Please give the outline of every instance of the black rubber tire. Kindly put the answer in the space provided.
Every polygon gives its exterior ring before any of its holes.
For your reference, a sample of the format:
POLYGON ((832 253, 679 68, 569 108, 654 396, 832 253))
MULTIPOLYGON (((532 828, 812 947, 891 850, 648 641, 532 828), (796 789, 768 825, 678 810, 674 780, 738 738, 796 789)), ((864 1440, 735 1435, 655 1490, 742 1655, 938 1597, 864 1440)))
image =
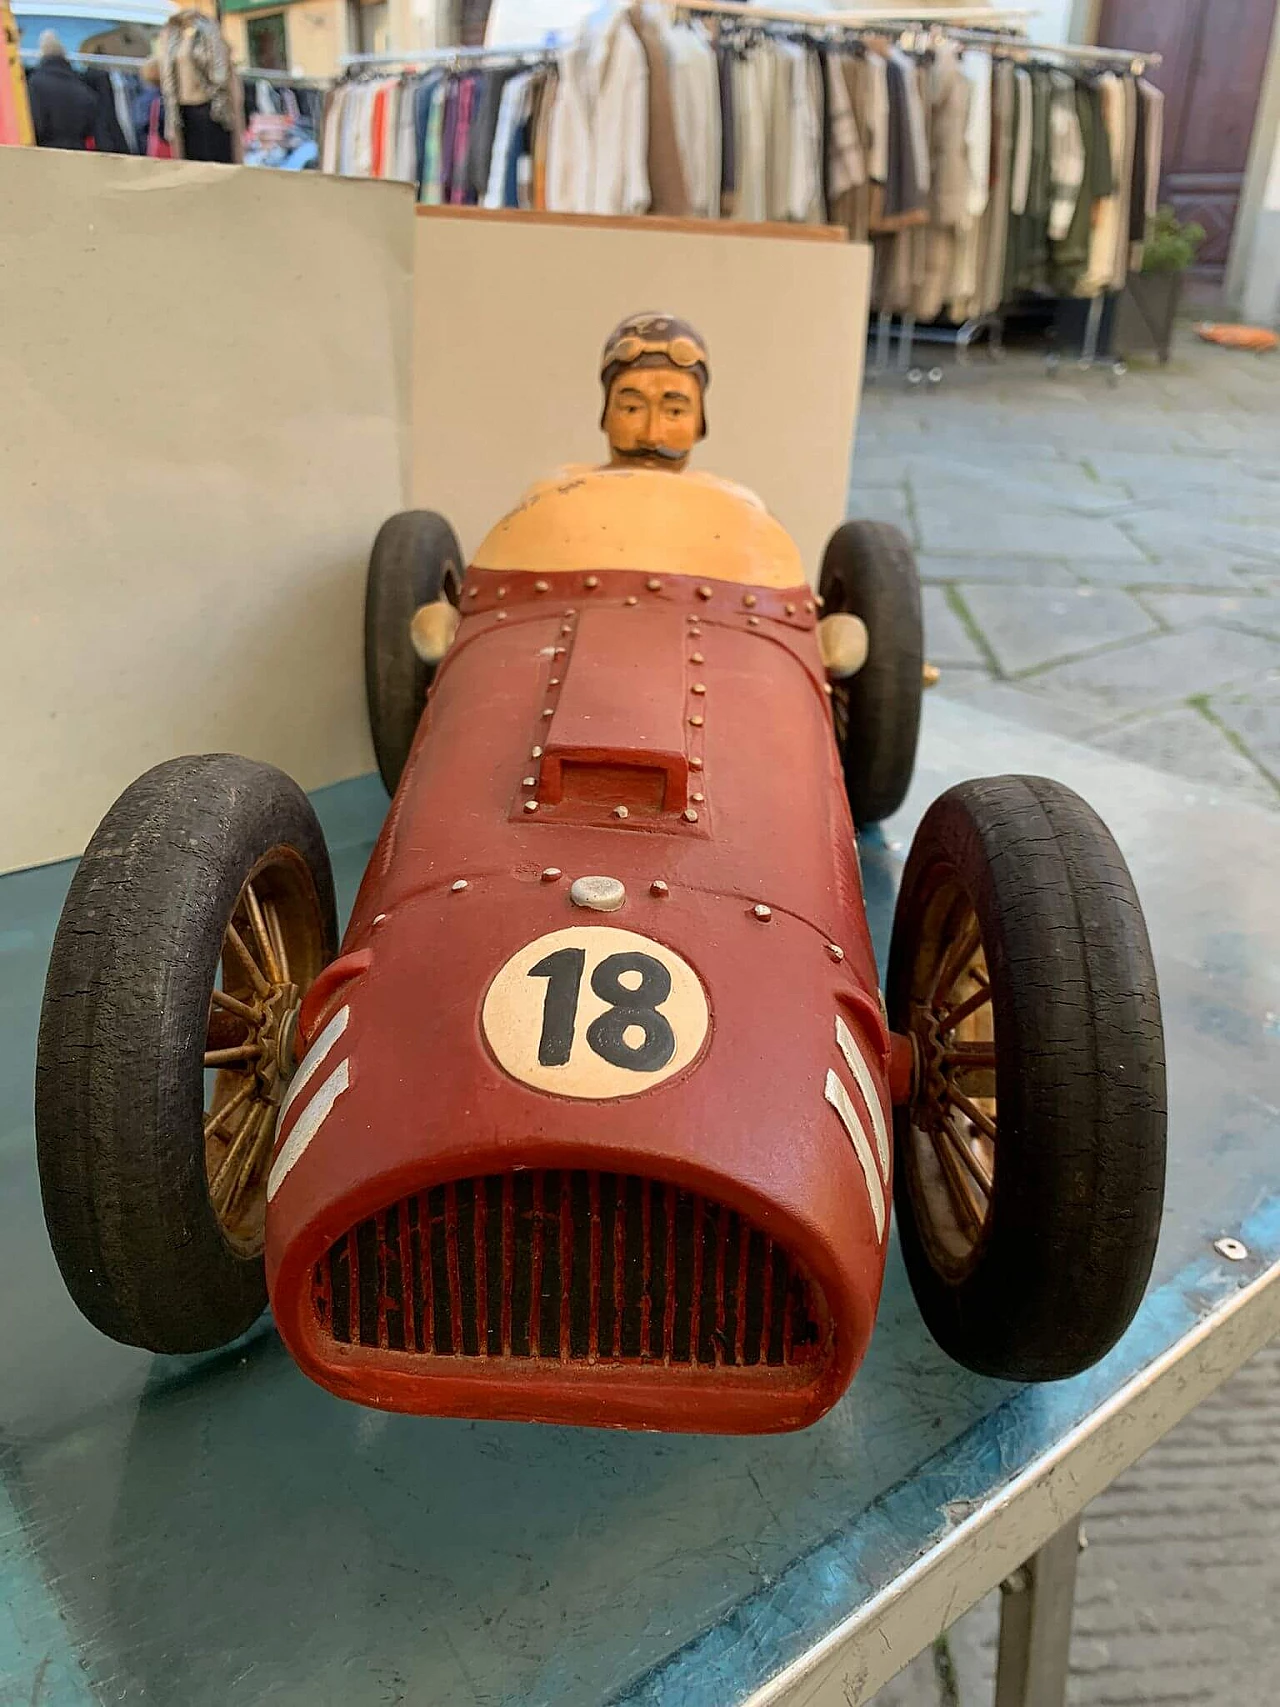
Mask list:
POLYGON ((959 783, 934 802, 919 826, 906 866, 896 908, 886 992, 890 1026, 900 1032, 908 1029, 907 994, 926 909, 941 880, 956 883, 976 912, 990 979, 994 1027, 997 1140, 989 1214, 967 1272, 949 1278, 934 1261, 921 1231, 908 1162, 909 1110, 895 1109, 895 1204, 902 1250, 917 1302, 934 1337, 949 1355, 978 1374, 1019 1381, 1061 1380, 1088 1368, 1108 1351, 1131 1322, 1149 1279, 1161 1222, 1166 1158, 1165 1060, 1159 994, 1145 921, 1127 866, 1105 825, 1078 794, 1039 777, 1004 776, 959 783))
POLYGON ((461 547, 446 519, 431 511, 410 511, 391 516, 382 526, 375 540, 368 568, 365 610, 365 667, 367 700, 371 734, 380 774, 390 795, 398 786, 435 671, 416 656, 410 638, 410 624, 415 609, 444 595, 456 604, 463 571, 461 547))
POLYGON ((98 827, 74 875, 55 936, 42 1007, 36 1074, 36 1136, 44 1212, 53 1250, 67 1287, 84 1316, 111 1338, 159 1352, 188 1354, 226 1344, 250 1327, 267 1302, 262 1258, 240 1255, 224 1237, 209 1199, 203 1134, 205 1037, 225 929, 247 875, 273 848, 293 849, 309 871, 330 956, 338 937, 332 877, 322 833, 311 804, 293 781, 274 767, 227 755, 178 758, 153 768, 124 792, 98 827))
POLYGON ((868 659, 855 676, 832 685, 844 706, 845 735, 840 745, 847 794, 855 825, 861 828, 888 818, 902 804, 912 780, 920 724, 923 683, 924 648, 919 578, 912 546, 899 529, 882 522, 855 520, 838 527, 825 548, 819 583, 823 615, 846 611, 860 617, 868 627, 868 659))

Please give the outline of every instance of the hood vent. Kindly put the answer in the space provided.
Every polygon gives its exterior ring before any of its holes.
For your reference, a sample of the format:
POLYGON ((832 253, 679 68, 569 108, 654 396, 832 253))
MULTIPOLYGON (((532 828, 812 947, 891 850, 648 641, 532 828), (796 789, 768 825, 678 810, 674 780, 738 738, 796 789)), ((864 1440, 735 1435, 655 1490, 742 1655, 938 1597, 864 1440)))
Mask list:
POLYGON ((782 1367, 811 1364, 827 1351, 826 1311, 819 1291, 783 1249, 734 1211, 672 1185, 632 1176, 576 1170, 529 1170, 455 1182, 416 1194, 367 1219, 334 1244, 314 1273, 314 1306, 320 1332, 341 1343, 428 1358, 537 1360, 542 1362, 782 1367))

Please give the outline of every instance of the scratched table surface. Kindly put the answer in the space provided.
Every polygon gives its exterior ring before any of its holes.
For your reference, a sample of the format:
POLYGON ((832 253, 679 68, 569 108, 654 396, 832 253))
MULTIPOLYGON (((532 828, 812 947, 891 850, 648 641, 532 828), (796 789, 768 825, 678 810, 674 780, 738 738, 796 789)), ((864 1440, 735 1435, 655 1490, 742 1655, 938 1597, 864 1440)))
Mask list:
MULTIPOLYGON (((1025 1390, 969 1376, 936 1351, 917 1316, 895 1248, 873 1348, 848 1395, 821 1424, 797 1436, 757 1439, 662 1437, 377 1415, 337 1401, 299 1375, 265 1320, 231 1350, 201 1358, 168 1360, 111 1344, 80 1320, 59 1283, 41 1220, 30 1113, 33 1052, 44 967, 70 865, 0 879, 0 1675, 0 1703, 155 1702, 190 1707, 266 1702, 312 1707, 410 1702, 428 1707, 729 1707, 794 1660, 922 1555, 957 1508, 989 1500, 1265 1264, 1280 1261, 1280 883, 1280 820, 1174 778, 931 702, 917 782, 906 808, 863 850, 869 906, 882 955, 898 870, 917 817, 939 789, 965 775, 1023 769, 1058 776, 1093 800, 1128 855, 1148 913, 1160 971, 1170 1055, 1171 1163, 1167 1210, 1152 1290, 1132 1330, 1100 1368, 1071 1383, 1025 1390), (1212 1240, 1230 1232, 1251 1244, 1251 1263, 1235 1269, 1214 1254, 1212 1240)), ((369 778, 318 795, 344 902, 349 904, 386 802, 369 778)))

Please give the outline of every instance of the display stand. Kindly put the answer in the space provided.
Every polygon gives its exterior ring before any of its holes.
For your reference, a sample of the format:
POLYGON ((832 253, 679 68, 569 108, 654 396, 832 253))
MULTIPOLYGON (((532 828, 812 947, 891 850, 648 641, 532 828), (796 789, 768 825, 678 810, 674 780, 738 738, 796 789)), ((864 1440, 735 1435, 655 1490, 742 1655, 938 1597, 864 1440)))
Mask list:
MULTIPOLYGON (((7 1310, 0 1322, 0 1472, 0 1696, 66 1704, 130 1698, 216 1707, 241 1699, 358 1707, 394 1699, 461 1707, 856 1707, 973 1603, 1007 1578, 998 1707, 1062 1707, 1076 1519, 1087 1502, 1280 1328, 1280 1214, 1273 1109, 1280 1039, 1266 1021, 1269 969, 1280 952, 1276 818, 1223 795, 931 699, 917 782, 905 810, 862 850, 870 915, 882 954, 903 847, 929 798, 961 776, 1032 769, 1080 789, 1109 822, 1131 863, 1151 927, 1164 1003, 1170 1075, 1170 1176, 1164 1230, 1151 1289, 1131 1330, 1101 1366, 1071 1382, 1024 1389, 968 1376, 932 1346, 893 1252, 872 1351, 847 1397, 815 1428, 795 1435, 735 1439, 619 1434, 377 1415, 331 1398, 300 1375, 266 1321, 229 1351, 197 1359, 158 1359, 105 1341, 77 1316, 56 1274, 42 1227, 30 1124, 32 1058, 43 968, 70 865, 0 878, 0 998, 4 1003, 0 1228, 7 1310)), ((348 905, 387 802, 372 778, 318 795, 343 898, 348 905)))

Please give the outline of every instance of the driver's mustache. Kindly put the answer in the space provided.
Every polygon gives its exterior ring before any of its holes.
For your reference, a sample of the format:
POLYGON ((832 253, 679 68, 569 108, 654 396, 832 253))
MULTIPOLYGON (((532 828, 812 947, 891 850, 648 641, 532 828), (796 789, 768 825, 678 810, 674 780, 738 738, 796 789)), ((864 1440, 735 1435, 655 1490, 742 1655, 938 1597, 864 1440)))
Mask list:
POLYGON ((640 445, 633 448, 621 450, 620 454, 627 458, 640 459, 655 457, 660 459, 674 462, 683 460, 686 452, 655 444, 650 445, 640 445))

